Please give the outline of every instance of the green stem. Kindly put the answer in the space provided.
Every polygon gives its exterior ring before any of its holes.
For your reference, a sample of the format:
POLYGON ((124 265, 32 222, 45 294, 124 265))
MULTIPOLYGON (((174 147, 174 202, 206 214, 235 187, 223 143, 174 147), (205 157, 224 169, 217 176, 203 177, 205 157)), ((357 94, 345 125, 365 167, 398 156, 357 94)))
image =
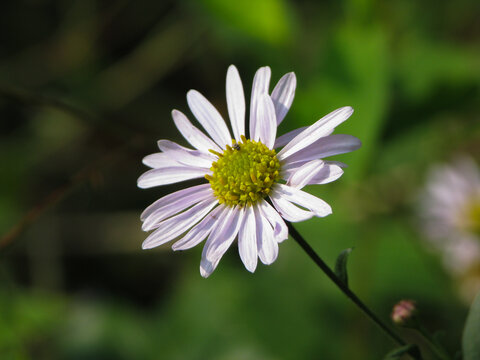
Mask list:
MULTIPOLYGON (((287 222, 290 234, 293 238, 309 256, 327 276, 359 309, 377 325, 395 342, 399 345, 402 346, 406 345, 405 341, 374 314, 358 297, 355 293, 350 290, 348 286, 343 283, 340 279, 320 257, 298 232, 291 223, 287 222)), ((417 353, 408 353, 412 358, 421 360, 421 355, 417 353)))
POLYGON ((415 328, 423 337, 427 342, 430 348, 435 354, 439 359, 444 360, 451 360, 451 359, 447 352, 434 341, 431 334, 430 333, 423 325, 418 322, 415 328))

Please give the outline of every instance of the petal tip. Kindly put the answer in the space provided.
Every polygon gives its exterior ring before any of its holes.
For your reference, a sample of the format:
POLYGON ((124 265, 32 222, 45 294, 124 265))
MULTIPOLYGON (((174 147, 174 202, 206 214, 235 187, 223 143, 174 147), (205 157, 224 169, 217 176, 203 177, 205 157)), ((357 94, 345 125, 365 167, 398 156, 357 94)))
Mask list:
POLYGON ((247 269, 250 273, 254 273, 256 269, 257 265, 257 262, 254 263, 246 265, 245 263, 246 270, 247 269))
POLYGON ((200 273, 203 278, 207 278, 211 275, 212 271, 208 271, 211 269, 204 269, 201 265, 200 267, 200 273))
POLYGON ((144 221, 141 227, 142 231, 148 232, 149 231, 154 229, 153 225, 152 227, 152 223, 150 220, 149 223, 145 222, 144 221))
POLYGON ((291 80, 292 81, 296 82, 296 75, 293 71, 291 72, 290 72, 286 74, 291 80))
POLYGON ((198 95, 199 93, 198 91, 194 89, 190 89, 187 93, 186 95, 187 99, 187 103, 189 101, 191 101, 192 97, 194 97, 198 95))
POLYGON ((232 64, 230 65, 229 66, 227 72, 228 73, 234 71, 238 72, 238 71, 237 67, 233 64, 232 64))
POLYGON ((362 145, 363 145, 361 140, 355 137, 355 138, 357 142, 355 145, 356 148, 353 150, 356 150, 362 147, 362 145))
POLYGON ((142 249, 144 250, 148 250, 153 248, 155 246, 152 246, 146 239, 142 244, 142 249))
POLYGON ((137 187, 141 189, 147 189, 148 187, 144 182, 142 178, 139 178, 137 181, 137 187))

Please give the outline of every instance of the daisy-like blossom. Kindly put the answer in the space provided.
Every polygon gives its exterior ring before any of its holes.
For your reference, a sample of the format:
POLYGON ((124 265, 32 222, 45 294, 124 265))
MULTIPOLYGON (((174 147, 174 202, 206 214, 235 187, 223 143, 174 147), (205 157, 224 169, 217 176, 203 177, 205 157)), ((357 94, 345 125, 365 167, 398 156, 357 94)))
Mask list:
POLYGON ((466 157, 458 158, 452 165, 439 165, 433 168, 428 175, 426 187, 421 197, 421 214, 424 231, 427 237, 435 248, 441 252, 445 266, 459 281, 461 293, 468 301, 480 288, 480 171, 472 159, 466 157))
POLYGON ((146 156, 142 162, 151 168, 138 179, 138 187, 146 188, 175 183, 197 178, 205 178, 207 183, 186 188, 163 197, 151 204, 141 215, 143 231, 153 231, 143 243, 143 249, 149 249, 175 240, 172 246, 173 250, 184 250, 192 248, 205 240, 200 267, 201 276, 207 277, 214 271, 223 255, 237 238, 240 259, 251 273, 255 271, 258 259, 265 264, 272 264, 278 256, 278 244, 288 238, 288 229, 284 219, 291 222, 299 222, 315 216, 323 217, 332 213, 331 207, 324 201, 302 190, 307 184, 326 184, 339 178, 343 173, 344 163, 321 160, 323 158, 356 150, 362 145, 357 138, 349 135, 331 135, 336 126, 348 119, 354 110, 350 107, 339 108, 308 127, 301 128, 277 137, 277 128, 284 119, 293 101, 296 85, 296 78, 294 72, 284 75, 270 93, 270 67, 262 67, 255 73, 250 101, 249 128, 247 133, 245 119, 247 111, 242 83, 237 69, 233 65, 228 68, 226 83, 226 98, 233 137, 223 118, 213 105, 195 89, 187 92, 187 101, 191 111, 208 135, 195 126, 182 112, 173 109, 172 116, 176 127, 193 148, 188 148, 168 140, 158 140, 158 146, 161 152, 146 156))

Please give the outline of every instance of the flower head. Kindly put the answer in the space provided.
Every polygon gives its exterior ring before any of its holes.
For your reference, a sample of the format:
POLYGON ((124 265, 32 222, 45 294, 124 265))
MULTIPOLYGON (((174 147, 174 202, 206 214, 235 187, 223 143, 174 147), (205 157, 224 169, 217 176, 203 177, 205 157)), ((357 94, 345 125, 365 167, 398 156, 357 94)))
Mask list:
POLYGON ((226 92, 228 111, 233 137, 221 115, 210 102, 197 91, 191 89, 187 94, 187 101, 191 111, 209 136, 193 125, 185 115, 177 110, 172 110, 172 117, 178 129, 194 149, 184 147, 168 140, 159 140, 158 145, 161 152, 146 156, 143 160, 144 164, 152 168, 138 179, 138 187, 145 188, 169 184, 197 178, 206 178, 207 183, 187 188, 162 197, 147 208, 142 214, 143 230, 147 231, 154 230, 142 245, 145 250, 175 240, 173 250, 185 250, 193 247, 205 240, 200 268, 202 276, 207 277, 214 271, 223 255, 237 238, 240 256, 246 268, 252 272, 256 269, 258 257, 265 264, 272 264, 278 256, 278 243, 288 238, 288 230, 284 220, 295 222, 306 220, 314 216, 323 217, 331 214, 331 208, 326 202, 302 190, 307 184, 324 184, 338 179, 343 173, 344 163, 320 160, 322 158, 355 150, 361 146, 357 138, 347 135, 331 135, 335 127, 347 119, 354 112, 351 107, 340 108, 308 127, 295 130, 277 138, 277 127, 284 119, 293 101, 297 79, 294 73, 284 75, 270 94, 269 87, 271 73, 269 67, 261 67, 255 75, 251 94, 248 138, 245 126, 246 107, 243 87, 237 70, 232 64, 227 71, 226 92))
POLYGON ((480 227, 480 171, 471 158, 463 157, 457 159, 453 164, 437 166, 431 170, 428 176, 426 188, 421 198, 421 213, 425 233, 433 245, 441 252, 446 268, 457 278, 460 285, 460 289, 467 301, 480 289, 480 227))
POLYGON ((417 311, 415 302, 411 300, 402 300, 396 304, 393 308, 391 316, 392 321, 396 324, 400 326, 404 326, 408 327, 414 323, 414 317, 417 311))

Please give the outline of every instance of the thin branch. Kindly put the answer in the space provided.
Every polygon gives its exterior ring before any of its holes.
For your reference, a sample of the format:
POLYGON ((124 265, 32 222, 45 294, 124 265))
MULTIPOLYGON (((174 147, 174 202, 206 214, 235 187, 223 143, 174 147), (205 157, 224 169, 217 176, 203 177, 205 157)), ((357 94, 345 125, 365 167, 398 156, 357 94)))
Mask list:
MULTIPOLYGON (((345 285, 305 240, 297 230, 293 226, 291 223, 287 222, 290 234, 293 238, 302 248, 315 263, 340 290, 369 318, 387 335, 395 342, 402 347, 407 343, 370 310, 347 285, 345 285)), ((421 359, 421 355, 417 353, 410 353, 408 354, 415 359, 421 359)))

